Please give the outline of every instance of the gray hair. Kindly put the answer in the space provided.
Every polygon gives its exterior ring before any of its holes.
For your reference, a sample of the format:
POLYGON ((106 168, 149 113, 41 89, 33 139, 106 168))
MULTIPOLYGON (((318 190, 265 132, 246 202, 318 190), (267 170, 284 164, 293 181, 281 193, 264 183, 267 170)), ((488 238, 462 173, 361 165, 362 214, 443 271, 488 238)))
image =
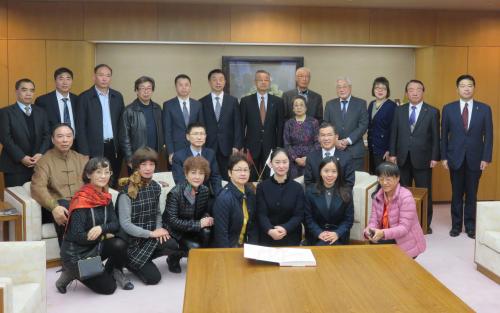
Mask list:
POLYGON ((340 81, 343 80, 341 81, 346 81, 349 86, 352 86, 352 79, 351 81, 350 77, 346 76, 339 76, 336 80, 336 82, 340 81))

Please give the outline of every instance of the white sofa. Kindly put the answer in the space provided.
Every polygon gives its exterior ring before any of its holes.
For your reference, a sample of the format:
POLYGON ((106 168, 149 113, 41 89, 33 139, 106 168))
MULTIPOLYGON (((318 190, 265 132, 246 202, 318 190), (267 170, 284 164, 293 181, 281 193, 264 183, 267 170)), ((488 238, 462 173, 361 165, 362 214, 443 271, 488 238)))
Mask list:
MULTIPOLYGON (((60 259, 60 252, 58 244, 57 235, 54 227, 52 223, 42 225, 41 218, 42 217, 41 206, 31 197, 30 186, 31 182, 27 182, 23 186, 11 187, 4 190, 4 199, 18 209, 23 214, 23 224, 24 240, 29 241, 45 241, 47 250, 46 259, 48 262, 60 259)), ((162 187, 162 193, 160 199, 160 207, 163 212, 166 200, 166 195, 175 184, 171 172, 154 173, 153 179, 159 182, 162 182, 169 186, 162 187)), ((110 189, 113 199, 114 204, 119 193, 116 190, 110 189)))
POLYGON ((350 232, 350 240, 364 241, 363 231, 368 223, 371 212, 372 200, 371 196, 377 187, 377 177, 366 172, 356 171, 355 174, 355 184, 353 188, 354 219, 354 222, 350 232))
POLYGON ((500 285, 500 201, 486 201, 477 203, 476 233, 475 250, 475 261, 478 270, 495 281, 500 285))
POLYGON ((3 297, 0 301, 0 312, 11 313, 46 313, 46 254, 45 242, 41 241, 35 242, 0 242, 0 289, 2 289, 3 297))

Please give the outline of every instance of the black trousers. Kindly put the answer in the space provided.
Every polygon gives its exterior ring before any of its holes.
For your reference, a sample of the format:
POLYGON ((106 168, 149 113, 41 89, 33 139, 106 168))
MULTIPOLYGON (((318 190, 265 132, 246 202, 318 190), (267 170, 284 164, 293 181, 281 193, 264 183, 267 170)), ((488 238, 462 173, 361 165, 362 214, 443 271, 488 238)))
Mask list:
POLYGON ((107 260, 105 271, 100 275, 80 282, 96 293, 104 295, 108 295, 113 294, 117 286, 112 274, 113 268, 122 269, 127 259, 127 243, 123 240, 117 237, 109 239, 103 241, 101 256, 102 260, 107 260))
POLYGON ((261 180, 262 181, 270 176, 270 171, 269 167, 265 167, 265 163, 267 159, 269 151, 266 155, 261 146, 260 151, 260 152, 259 151, 258 157, 256 157, 252 155, 255 166, 250 165, 250 170, 251 174, 250 179, 251 181, 256 182, 259 178, 259 173, 263 173, 260 178, 261 180))
POLYGON ((161 274, 158 268, 153 262, 153 260, 159 257, 168 255, 179 254, 179 246, 175 239, 171 238, 163 243, 158 245, 155 251, 148 261, 139 269, 134 269, 128 268, 131 272, 135 274, 144 284, 149 285, 155 285, 159 283, 161 279, 161 274))
POLYGON ((369 153, 369 172, 371 175, 375 175, 376 173, 376 169, 383 161, 384 163, 383 156, 384 155, 375 155, 371 150, 369 153))
POLYGON ((4 173, 4 184, 5 188, 10 187, 20 186, 24 185, 24 183, 31 181, 33 170, 31 169, 30 168, 28 173, 4 173))
POLYGON ((365 171, 364 161, 365 161, 364 157, 360 157, 362 158, 352 158, 351 161, 352 166, 354 171, 365 171))
POLYGON ((225 156, 220 150, 218 146, 217 148, 216 153, 216 158, 220 174, 221 174, 223 180, 228 181, 229 181, 228 172, 228 168, 229 156, 225 156))
POLYGON ((458 169, 454 170, 450 169, 450 177, 452 188, 451 210, 452 228, 457 230, 462 231, 462 224, 464 224, 466 231, 475 231, 477 193, 480 179, 482 172, 481 170, 471 170, 468 168, 466 159, 458 169), (464 197, 465 199, 465 206, 464 203, 464 197))
MULTIPOLYGON (((65 231, 65 225, 60 225, 56 223, 52 214, 49 209, 43 208, 42 209, 42 225, 45 224, 53 223, 57 235, 59 246, 60 247, 61 247, 64 233, 65 231)), ((66 199, 57 200, 59 204, 67 209, 69 208, 69 201, 65 200, 66 199)))
POLYGON ((121 154, 118 149, 115 148, 114 140, 113 139, 108 142, 104 143, 104 154, 103 156, 105 157, 110 161, 111 169, 113 172, 113 174, 110 180, 110 186, 114 188, 116 188, 118 179, 120 177, 122 160, 121 154))
POLYGON ((415 187, 420 187, 427 188, 428 192, 428 201, 427 222, 427 226, 430 227, 432 219, 433 214, 432 191, 432 168, 418 169, 414 168, 411 163, 411 159, 409 155, 408 155, 407 159, 400 168, 401 175, 400 180, 401 185, 405 187, 411 187, 414 181, 415 183, 415 187))
POLYGON ((206 227, 197 232, 188 232, 184 233, 178 241, 180 249, 187 252, 192 249, 209 247, 212 231, 210 227, 206 227))

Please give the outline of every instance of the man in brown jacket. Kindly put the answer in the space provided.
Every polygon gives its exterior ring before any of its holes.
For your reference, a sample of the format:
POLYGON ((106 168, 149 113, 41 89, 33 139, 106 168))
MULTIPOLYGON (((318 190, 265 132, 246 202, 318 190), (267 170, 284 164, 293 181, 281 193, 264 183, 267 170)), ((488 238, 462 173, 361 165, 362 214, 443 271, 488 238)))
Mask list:
POLYGON ((32 178, 31 185, 31 196, 42 206, 42 224, 47 223, 54 223, 60 247, 62 242, 62 238, 67 220, 69 203, 72 197, 79 188, 83 185, 82 176, 84 167, 88 160, 88 157, 78 153, 71 149, 74 139, 74 132, 70 125, 62 123, 54 126, 52 133, 52 142, 54 147, 46 152, 40 160, 36 164, 32 178))

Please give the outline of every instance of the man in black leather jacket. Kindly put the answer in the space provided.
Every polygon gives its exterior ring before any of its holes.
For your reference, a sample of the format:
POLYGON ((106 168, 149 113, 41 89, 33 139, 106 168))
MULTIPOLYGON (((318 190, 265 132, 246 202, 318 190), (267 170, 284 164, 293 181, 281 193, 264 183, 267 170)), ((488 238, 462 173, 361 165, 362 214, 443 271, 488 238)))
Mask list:
POLYGON ((161 107, 156 103, 151 100, 155 87, 155 80, 149 77, 143 76, 135 80, 135 90, 137 94, 137 99, 127 106, 122 115, 120 123, 120 130, 119 139, 120 147, 128 165, 129 173, 131 170, 131 165, 130 161, 133 153, 139 148, 147 146, 161 154, 164 145, 162 119, 161 121, 162 112, 161 107))

